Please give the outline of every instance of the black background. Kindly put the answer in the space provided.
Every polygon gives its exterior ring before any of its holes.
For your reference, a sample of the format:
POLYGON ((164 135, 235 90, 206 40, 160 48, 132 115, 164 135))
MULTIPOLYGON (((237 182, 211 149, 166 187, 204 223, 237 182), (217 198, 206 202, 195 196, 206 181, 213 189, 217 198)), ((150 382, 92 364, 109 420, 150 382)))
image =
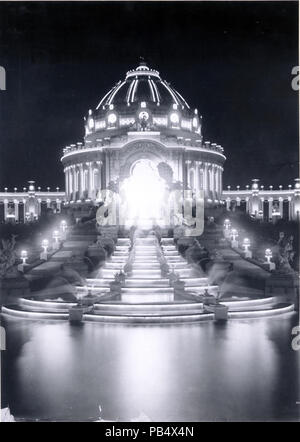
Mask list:
POLYGON ((260 178, 265 185, 289 185, 298 175, 298 94, 291 89, 292 67, 298 64, 298 2, 137 2, 40 2, 28 3, 0 2, 0 65, 5 67, 7 74, 7 91, 0 91, 0 187, 23 187, 29 179, 35 179, 39 186, 64 187, 63 169, 59 161, 64 145, 83 140, 83 117, 90 108, 94 108, 112 85, 125 76, 126 71, 137 66, 141 56, 181 93, 191 106, 198 108, 203 117, 204 139, 221 144, 228 159, 225 165, 224 184, 245 186, 253 178, 260 178))

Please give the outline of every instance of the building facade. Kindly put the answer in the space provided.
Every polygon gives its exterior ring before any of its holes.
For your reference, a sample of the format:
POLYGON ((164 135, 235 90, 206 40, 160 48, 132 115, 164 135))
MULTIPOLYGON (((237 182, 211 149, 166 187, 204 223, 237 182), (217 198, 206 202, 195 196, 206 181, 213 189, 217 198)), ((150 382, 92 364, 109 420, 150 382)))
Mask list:
POLYGON ((0 193, 0 222, 20 222, 18 223, 30 222, 38 219, 42 213, 50 209, 57 213, 61 213, 62 206, 65 200, 65 191, 61 192, 58 187, 55 191, 51 191, 49 187, 46 191, 42 191, 39 187, 36 189, 34 181, 28 181, 28 187, 24 187, 22 192, 18 192, 16 188, 12 191, 5 189, 5 191, 0 193))
POLYGON ((90 110, 85 120, 85 134, 84 141, 65 147, 62 160, 65 176, 66 200, 71 204, 87 200, 96 201, 99 190, 111 187, 119 189, 126 179, 130 178, 137 163, 144 161, 158 173, 159 177, 169 186, 179 183, 186 189, 204 189, 205 199, 217 204, 221 203, 223 166, 225 159, 223 148, 215 143, 203 142, 202 131, 202 120, 196 109, 192 109, 180 94, 168 83, 161 78, 158 72, 141 63, 136 69, 127 72, 125 79, 117 83, 101 100, 95 110, 90 110))

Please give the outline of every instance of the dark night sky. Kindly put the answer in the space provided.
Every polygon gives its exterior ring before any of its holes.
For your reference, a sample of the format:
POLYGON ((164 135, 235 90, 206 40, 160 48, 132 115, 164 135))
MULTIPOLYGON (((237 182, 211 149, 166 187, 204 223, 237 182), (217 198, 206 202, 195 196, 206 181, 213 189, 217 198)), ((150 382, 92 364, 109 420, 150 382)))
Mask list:
POLYGON ((0 3, 0 62, 7 70, 7 91, 0 93, 0 187, 23 187, 29 179, 35 179, 40 186, 63 187, 63 171, 59 160, 63 146, 83 139, 83 117, 89 108, 95 107, 100 99, 114 83, 123 78, 127 70, 136 67, 140 56, 144 56, 150 66, 159 70, 163 78, 171 82, 193 107, 197 107, 203 116, 205 140, 222 144, 228 157, 225 165, 224 184, 247 185, 253 177, 261 178, 263 184, 288 185, 298 174, 298 97, 291 87, 291 68, 298 64, 298 6, 296 2, 243 2, 125 3, 0 3))

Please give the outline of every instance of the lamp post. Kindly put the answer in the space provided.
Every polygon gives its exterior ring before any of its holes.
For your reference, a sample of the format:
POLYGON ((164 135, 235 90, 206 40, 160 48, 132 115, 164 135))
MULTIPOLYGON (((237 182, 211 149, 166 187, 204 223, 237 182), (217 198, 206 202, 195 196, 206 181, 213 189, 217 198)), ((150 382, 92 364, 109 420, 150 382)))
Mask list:
POLYGON ((264 264, 267 266, 268 266, 269 270, 274 270, 275 268, 275 263, 271 262, 272 256, 272 250, 269 248, 268 247, 265 251, 265 256, 266 260, 264 264))
POLYGON ((224 237, 227 239, 229 239, 230 235, 230 231, 231 223, 229 219, 225 219, 224 224, 224 229, 223 234, 224 232, 224 237))
POLYGON ((22 263, 18 265, 18 270, 23 273, 24 273, 25 267, 28 265, 26 261, 27 261, 28 257, 28 252, 26 250, 22 250, 20 254, 20 257, 22 261, 22 263))
POLYGON ((252 251, 249 250, 251 243, 249 239, 250 238, 244 238, 243 243, 244 253, 244 257, 247 258, 252 258, 252 251))
POLYGON ((234 248, 238 248, 238 243, 237 236, 238 238, 238 233, 237 229, 232 229, 231 232, 231 247, 234 248))
POLYGON ((41 252, 40 257, 41 260, 47 260, 48 256, 47 250, 48 252, 49 241, 46 239, 44 239, 41 244, 42 248, 43 248, 43 252, 41 252))
POLYGON ((57 250, 58 248, 59 250, 59 239, 60 235, 58 230, 55 230, 53 233, 53 237, 54 241, 53 245, 53 249, 57 250))

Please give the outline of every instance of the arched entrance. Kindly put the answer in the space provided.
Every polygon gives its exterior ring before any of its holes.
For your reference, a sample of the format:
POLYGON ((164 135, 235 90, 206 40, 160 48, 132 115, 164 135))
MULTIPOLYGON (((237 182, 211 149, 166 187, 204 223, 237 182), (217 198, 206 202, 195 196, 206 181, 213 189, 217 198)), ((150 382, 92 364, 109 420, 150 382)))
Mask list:
POLYGON ((136 161, 131 165, 129 177, 124 180, 120 187, 121 205, 120 210, 121 218, 126 226, 136 225, 142 228, 150 228, 154 224, 163 224, 164 199, 166 191, 166 185, 165 180, 160 177, 156 165, 149 159, 142 158, 136 161))

